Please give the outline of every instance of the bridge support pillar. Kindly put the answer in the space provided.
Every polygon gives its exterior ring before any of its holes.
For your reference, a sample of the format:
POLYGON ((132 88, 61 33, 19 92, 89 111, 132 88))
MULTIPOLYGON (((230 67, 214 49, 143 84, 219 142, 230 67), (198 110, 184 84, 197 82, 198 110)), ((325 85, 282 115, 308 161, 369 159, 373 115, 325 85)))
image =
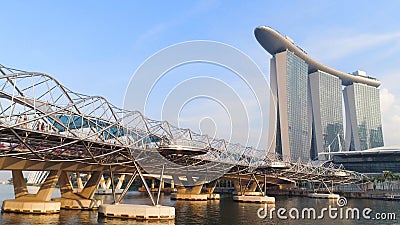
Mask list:
POLYGON ((51 202, 50 199, 53 192, 59 176, 60 172, 58 171, 51 171, 36 194, 29 194, 27 190, 26 183, 23 176, 22 170, 13 170, 12 172, 14 189, 15 199, 11 200, 7 200, 3 201, 2 210, 3 212, 26 213, 42 214, 46 214, 59 213, 61 204, 58 202, 51 202))
MULTIPOLYGON (((107 184, 105 181, 104 176, 102 176, 99 184, 97 189, 95 193, 99 195, 113 195, 111 185, 111 180, 109 177, 107 180, 107 184)), ((123 188, 122 190, 121 188, 123 183, 125 179, 125 175, 123 174, 119 176, 117 185, 115 187, 115 193, 118 194, 122 193, 123 188)), ((144 186, 143 189, 145 189, 144 186)), ((89 177, 88 180, 90 179, 89 177)))
POLYGON ((111 217, 127 219, 148 220, 167 220, 175 218, 175 207, 163 206, 159 205, 159 197, 156 202, 152 198, 153 206, 143 205, 121 204, 120 203, 133 182, 136 176, 139 175, 144 186, 149 195, 151 196, 151 193, 149 193, 148 187, 144 178, 140 171, 136 171, 130 178, 119 199, 112 204, 103 204, 99 206, 98 212, 99 218, 104 217, 111 217))
POLYGON ((257 188, 257 183, 256 182, 252 182, 250 186, 247 190, 249 192, 255 192, 257 188))
POLYGON ((238 180, 233 180, 232 182, 235 189, 232 194, 236 195, 251 196, 263 196, 263 193, 261 192, 256 192, 257 184, 256 182, 252 182, 252 183, 249 188, 246 189, 246 183, 242 183, 242 186, 240 186, 240 184, 238 180), (242 192, 243 190, 243 194, 242 192))
POLYGON ((180 200, 199 201, 206 201, 208 196, 208 194, 201 194, 201 192, 203 185, 195 185, 197 186, 193 186, 190 188, 186 188, 183 186, 177 186, 177 192, 175 193, 171 193, 171 199, 176 200, 180 200))
POLYGON ((213 181, 208 184, 207 185, 206 189, 207 193, 207 199, 211 200, 215 200, 220 199, 220 195, 215 193, 213 193, 215 189, 218 182, 218 180, 214 180, 216 181, 213 181))
POLYGON ((101 179, 102 172, 98 171, 94 172, 81 191, 77 193, 74 193, 68 173, 63 171, 61 173, 59 181, 61 193, 61 198, 51 199, 55 202, 61 203, 61 208, 68 209, 90 209, 90 210, 98 208, 102 204, 102 200, 96 199, 93 198, 97 187, 101 179))
POLYGON ((77 185, 78 191, 80 191, 84 188, 83 187, 82 179, 79 172, 76 173, 77 179, 77 185))
POLYGON ((177 193, 183 194, 186 193, 187 190, 186 189, 184 186, 177 186, 176 189, 177 189, 177 193))
POLYGON ((202 189, 203 185, 195 185, 197 186, 193 186, 187 191, 191 194, 200 194, 202 189))
POLYGON ((294 187, 296 185, 294 184, 279 184, 279 189, 282 189, 280 190, 285 189, 289 189, 294 187))
POLYGON ((161 190, 163 190, 165 185, 164 181, 160 181, 160 186, 161 190))
POLYGON ((233 185, 235 189, 236 193, 240 193, 242 188, 238 180, 236 180, 236 179, 232 181, 233 185))
POLYGON ((233 180, 233 184, 236 190, 232 193, 234 194, 233 199, 234 201, 243 202, 262 203, 271 204, 275 204, 275 199, 276 198, 267 196, 262 192, 256 192, 258 186, 256 180, 254 180, 251 184, 249 188, 245 188, 248 186, 247 185, 242 183, 241 187, 240 184, 238 180, 233 180))

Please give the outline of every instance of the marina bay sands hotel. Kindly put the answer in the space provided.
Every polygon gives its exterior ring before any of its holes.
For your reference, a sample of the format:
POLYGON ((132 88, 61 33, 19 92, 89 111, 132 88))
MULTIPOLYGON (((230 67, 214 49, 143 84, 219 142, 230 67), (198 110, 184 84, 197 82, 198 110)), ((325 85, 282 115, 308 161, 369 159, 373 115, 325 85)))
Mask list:
POLYGON ((380 81, 367 75, 362 71, 357 71, 351 74, 340 71, 322 64, 312 58, 289 38, 268 27, 262 26, 255 29, 255 36, 260 45, 273 56, 270 62, 271 103, 275 106, 270 107, 273 111, 271 131, 276 130, 275 135, 270 135, 271 151, 275 151, 285 159, 290 159, 295 161, 299 159, 304 162, 316 159, 319 152, 357 151, 384 146, 381 120, 379 90, 380 81), (343 131, 346 125, 346 132, 343 131), (346 115, 342 115, 344 110, 346 115))

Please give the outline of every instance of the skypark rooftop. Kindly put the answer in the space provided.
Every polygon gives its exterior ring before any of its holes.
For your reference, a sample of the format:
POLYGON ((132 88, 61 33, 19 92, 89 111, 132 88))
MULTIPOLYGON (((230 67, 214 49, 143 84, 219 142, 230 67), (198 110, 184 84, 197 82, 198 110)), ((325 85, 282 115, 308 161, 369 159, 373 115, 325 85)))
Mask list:
POLYGON ((266 51, 273 55, 280 52, 285 51, 286 49, 292 52, 296 55, 304 60, 309 66, 309 73, 315 72, 318 70, 323 71, 330 74, 338 77, 342 80, 342 84, 346 86, 354 83, 360 83, 365 84, 376 87, 379 87, 381 83, 380 81, 374 78, 366 76, 355 75, 343 72, 325 65, 319 62, 312 58, 302 49, 294 44, 293 40, 286 36, 284 36, 277 31, 269 27, 261 26, 256 28, 254 32, 257 40, 266 51))

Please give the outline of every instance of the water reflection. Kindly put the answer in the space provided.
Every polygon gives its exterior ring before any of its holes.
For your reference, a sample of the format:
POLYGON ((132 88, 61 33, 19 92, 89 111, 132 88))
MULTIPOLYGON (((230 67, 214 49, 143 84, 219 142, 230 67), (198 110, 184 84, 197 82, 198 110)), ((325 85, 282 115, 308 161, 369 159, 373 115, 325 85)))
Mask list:
POLYGON ((55 224, 59 224, 60 218, 60 214, 38 215, 40 214, 24 214, 6 213, 2 213, 1 216, 1 224, 14 224, 29 225, 33 224, 44 225, 51 224, 49 225, 55 224))
POLYGON ((164 221, 152 220, 147 221, 145 220, 141 221, 139 220, 125 219, 113 218, 109 218, 99 217, 97 221, 99 225, 100 223, 101 225, 105 224, 122 225, 132 224, 133 225, 175 225, 175 221, 173 220, 162 220, 164 221))
MULTIPOLYGON (((132 224, 136 225, 153 224, 167 225, 178 224, 252 224, 300 224, 311 225, 320 224, 327 225, 350 224, 348 225, 359 224, 365 225, 372 224, 399 224, 399 219, 394 221, 356 220, 334 220, 327 218, 320 220, 308 220, 304 219, 296 220, 291 219, 283 220, 279 219, 274 216, 273 219, 266 218, 262 219, 257 216, 257 212, 259 208, 265 207, 265 204, 244 203, 234 202, 231 195, 222 195, 220 200, 206 201, 175 201, 171 200, 169 195, 161 195, 161 204, 167 206, 174 206, 176 211, 176 216, 175 220, 158 221, 140 221, 124 219, 108 218, 98 218, 97 211, 61 210, 60 214, 46 215, 36 215, 22 214, 4 213, 0 215, 1 224, 64 224, 68 225, 81 224, 110 224, 123 225, 132 224)), ((336 207, 336 200, 320 199, 300 197, 287 197, 277 196, 276 199, 275 209, 284 208, 288 210, 291 208, 297 208, 302 209, 308 207, 313 207, 317 210, 331 205, 336 207)), ((348 199, 348 207, 358 207, 362 209, 366 207, 373 209, 373 212, 396 212, 398 219, 400 216, 400 202, 396 201, 389 201, 362 199, 348 199)), ((135 192, 129 192, 123 202, 126 204, 135 204, 150 205, 151 203, 147 195, 143 193, 135 192)), ((0 185, 0 201, 13 198, 13 190, 11 185, 0 185)), ((103 199, 105 203, 111 203, 113 199, 109 196, 96 196, 96 198, 103 199)), ((268 210, 274 205, 267 205, 268 210)))

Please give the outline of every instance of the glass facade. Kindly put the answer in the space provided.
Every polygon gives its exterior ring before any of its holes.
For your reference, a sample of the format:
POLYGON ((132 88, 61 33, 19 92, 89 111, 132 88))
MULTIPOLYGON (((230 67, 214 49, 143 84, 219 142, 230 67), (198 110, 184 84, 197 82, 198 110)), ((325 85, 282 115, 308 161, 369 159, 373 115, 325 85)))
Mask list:
POLYGON ((311 158, 315 160, 318 156, 317 154, 321 152, 327 152, 329 151, 334 152, 341 151, 344 147, 343 115, 342 100, 342 87, 341 80, 337 77, 321 71, 318 71, 309 75, 313 110, 313 143, 311 153, 311 158))
POLYGON ((303 59, 300 58, 290 51, 287 51, 287 61, 286 68, 287 80, 286 84, 287 98, 287 105, 288 135, 290 151, 290 159, 295 160, 308 161, 310 158, 311 132, 310 109, 310 99, 308 85, 308 66, 303 59))
POLYGON ((335 154, 332 158, 335 164, 341 164, 347 169, 352 170, 363 173, 381 173, 384 171, 390 171, 394 173, 400 173, 400 150, 393 150, 383 149, 379 151, 372 151, 354 152, 343 154, 335 154))
POLYGON ((379 90, 377 88, 362 84, 355 83, 345 88, 345 91, 348 99, 346 106, 350 108, 347 110, 349 114, 354 114, 355 116, 346 115, 350 118, 351 128, 351 137, 350 150, 365 150, 371 148, 380 147, 384 145, 382 130, 380 106, 379 90))
POLYGON ((309 75, 309 65, 302 59, 291 52, 287 50, 275 54, 271 62, 271 85, 278 104, 276 109, 277 121, 276 126, 272 126, 276 132, 276 138, 272 142, 272 148, 284 159, 306 162, 310 160, 316 160, 320 152, 335 152, 351 150, 363 150, 383 146, 383 139, 380 108, 379 91, 376 87, 355 83, 348 86, 342 92, 342 79, 322 71, 313 71, 309 75), (346 106, 346 137, 344 137, 343 98, 346 106))

